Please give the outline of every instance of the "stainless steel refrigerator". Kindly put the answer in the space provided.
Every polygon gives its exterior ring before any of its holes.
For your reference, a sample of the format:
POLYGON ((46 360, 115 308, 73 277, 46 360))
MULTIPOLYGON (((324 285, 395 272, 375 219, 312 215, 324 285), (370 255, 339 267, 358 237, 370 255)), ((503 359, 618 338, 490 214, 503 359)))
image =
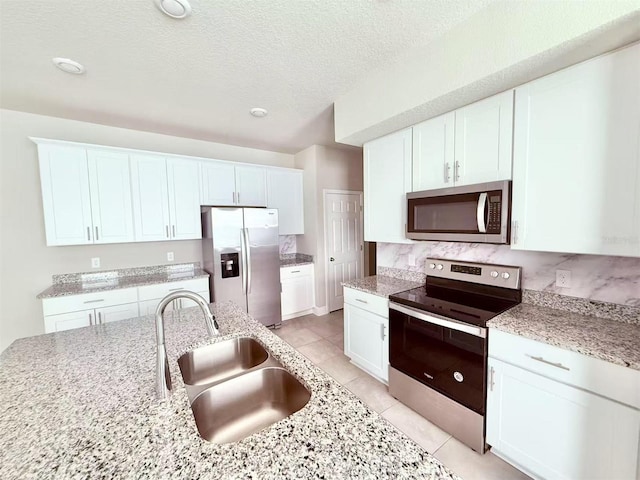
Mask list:
POLYGON ((278 215, 277 209, 202 207, 203 245, 203 258, 204 268, 210 275, 210 289, 211 301, 219 302, 231 300, 240 306, 256 320, 267 326, 277 326, 281 324, 281 298, 278 215))

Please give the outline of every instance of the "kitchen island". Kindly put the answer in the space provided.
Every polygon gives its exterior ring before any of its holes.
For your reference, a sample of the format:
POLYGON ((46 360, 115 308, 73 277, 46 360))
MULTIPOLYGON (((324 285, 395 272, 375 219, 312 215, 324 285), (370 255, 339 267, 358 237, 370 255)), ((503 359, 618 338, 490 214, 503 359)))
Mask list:
POLYGON ((150 316, 17 340, 0 357, 0 478, 378 478, 458 478, 445 467, 282 340, 231 303, 212 304, 211 308, 220 325, 220 337, 207 341, 204 319, 199 308, 180 310, 166 315, 165 331, 173 388, 170 400, 159 403, 155 397, 155 363, 156 355, 154 318, 150 316), (243 335, 252 336, 262 343, 281 364, 301 380, 312 394, 308 404, 298 412, 258 433, 231 444, 211 444, 199 437, 176 360, 183 353, 197 346, 243 335))

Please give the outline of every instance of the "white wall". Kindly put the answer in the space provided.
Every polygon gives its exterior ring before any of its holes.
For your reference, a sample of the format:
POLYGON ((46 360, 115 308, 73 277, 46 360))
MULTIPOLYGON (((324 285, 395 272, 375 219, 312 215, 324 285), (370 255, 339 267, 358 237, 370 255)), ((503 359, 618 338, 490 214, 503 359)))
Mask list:
POLYGON ((52 274, 90 271, 90 257, 101 257, 101 270, 126 267, 165 264, 167 251, 174 251, 175 263, 201 261, 200 240, 184 241, 57 247, 45 247, 44 222, 36 146, 26 137, 33 136, 140 149, 286 167, 292 167, 295 159, 292 155, 112 127, 7 110, 0 111, 0 351, 17 338, 44 333, 41 303, 35 296, 50 285, 52 274))
POLYGON ((335 101, 335 137, 338 142, 360 146, 365 142, 508 89, 544 75, 640 39, 640 5, 637 0, 543 1, 521 1, 503 0, 491 4, 425 47, 409 52, 359 81, 351 90, 335 101))
POLYGON ((327 306, 326 295, 325 274, 324 229, 323 189, 362 191, 363 187, 363 176, 362 153, 361 149, 338 149, 319 145, 315 145, 304 150, 295 156, 295 167, 304 169, 305 234, 297 238, 297 252, 314 255, 315 289, 315 302, 317 307, 321 308, 327 306))

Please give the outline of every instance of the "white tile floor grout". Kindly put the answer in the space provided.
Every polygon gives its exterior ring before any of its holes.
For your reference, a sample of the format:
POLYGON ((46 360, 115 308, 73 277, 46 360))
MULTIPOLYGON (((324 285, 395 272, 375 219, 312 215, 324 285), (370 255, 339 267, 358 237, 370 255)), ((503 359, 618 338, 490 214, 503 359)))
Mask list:
POLYGON ((343 311, 339 310, 328 315, 318 317, 309 315, 283 322, 283 326, 274 332, 359 398, 373 410, 460 476, 466 480, 522 480, 530 478, 491 453, 480 455, 469 448, 391 396, 384 384, 351 363, 343 350, 343 311))

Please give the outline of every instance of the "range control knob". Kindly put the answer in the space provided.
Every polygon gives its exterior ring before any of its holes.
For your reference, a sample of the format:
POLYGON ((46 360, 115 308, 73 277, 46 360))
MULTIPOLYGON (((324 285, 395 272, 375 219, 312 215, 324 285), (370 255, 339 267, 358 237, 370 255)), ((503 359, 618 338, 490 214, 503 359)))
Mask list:
POLYGON ((434 263, 430 263, 429 266, 430 269, 434 269, 436 268, 436 264, 434 263))
POLYGON ((505 280, 510 278, 510 274, 507 272, 503 272, 502 275, 501 275, 504 280, 505 278, 505 280))
POLYGON ((442 264, 438 264, 437 267, 438 270, 442 270, 443 269, 443 265, 442 264))
POLYGON ((492 278, 497 278, 499 274, 497 271, 492 271, 491 270, 490 275, 492 278))

